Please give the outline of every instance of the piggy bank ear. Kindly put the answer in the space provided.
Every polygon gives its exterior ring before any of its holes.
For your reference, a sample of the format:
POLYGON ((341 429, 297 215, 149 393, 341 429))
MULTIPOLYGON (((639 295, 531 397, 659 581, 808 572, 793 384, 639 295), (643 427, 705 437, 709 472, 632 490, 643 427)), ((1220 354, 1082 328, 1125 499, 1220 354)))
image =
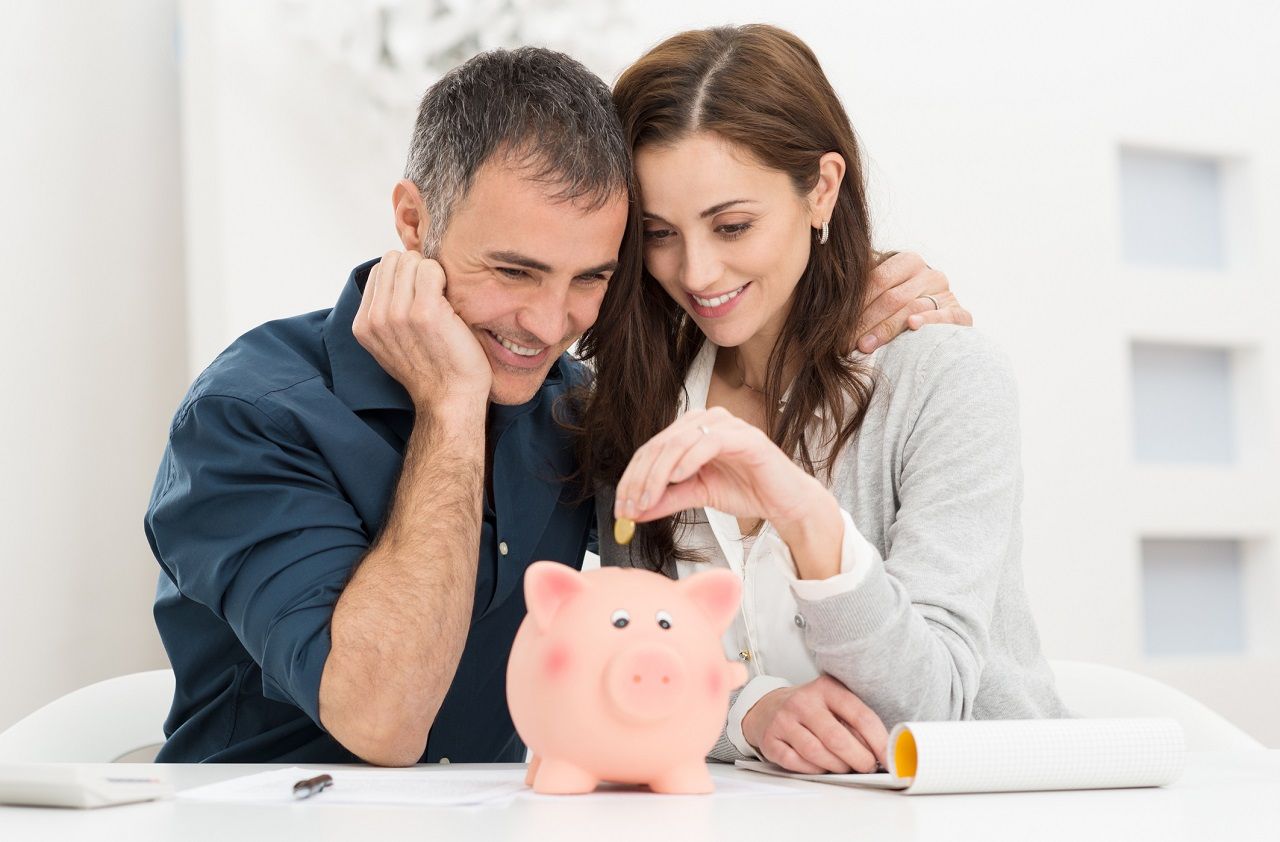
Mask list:
POLYGON ((719 569, 703 571, 680 581, 679 586, 694 603, 699 606, 711 621, 716 630, 721 632, 728 628, 739 608, 741 592, 741 582, 737 575, 728 570, 719 569))
POLYGON ((552 623, 556 614, 568 599, 586 589, 587 583, 577 571, 561 563, 550 561, 538 561, 527 568, 524 580, 525 601, 530 615, 540 630, 546 631, 552 623))

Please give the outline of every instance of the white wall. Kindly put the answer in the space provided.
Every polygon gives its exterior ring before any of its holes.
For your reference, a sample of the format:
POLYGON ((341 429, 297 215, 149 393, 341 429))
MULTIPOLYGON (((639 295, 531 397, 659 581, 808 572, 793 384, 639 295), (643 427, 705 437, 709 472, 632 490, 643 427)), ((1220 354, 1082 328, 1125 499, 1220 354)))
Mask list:
POLYGON ((186 276, 191 316, 188 337, 190 371, 194 376, 235 337, 263 321, 332 306, 353 265, 399 245, 390 222, 391 192, 403 166, 403 151, 414 119, 411 112, 389 118, 379 111, 363 112, 365 94, 349 75, 318 61, 295 39, 284 36, 276 4, 237 0, 217 3, 182 3, 184 58, 182 88, 183 161, 187 224, 186 276))
POLYGON ((166 664, 150 615, 156 568, 143 537, 142 517, 167 423, 184 387, 185 364, 177 94, 173 3, 158 0, 43 2, 7 3, 0 16, 0 260, 5 269, 5 327, 0 333, 0 374, 5 404, 0 450, 5 546, 0 558, 0 667, 6 677, 0 700, 0 728, 70 689, 91 681, 166 664))

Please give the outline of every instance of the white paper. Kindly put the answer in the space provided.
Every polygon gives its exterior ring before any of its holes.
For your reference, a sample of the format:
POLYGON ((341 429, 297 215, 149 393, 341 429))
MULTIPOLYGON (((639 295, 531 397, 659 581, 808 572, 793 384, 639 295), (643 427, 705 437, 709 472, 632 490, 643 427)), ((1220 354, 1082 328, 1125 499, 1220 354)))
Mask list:
POLYGON ((189 800, 260 804, 459 806, 483 804, 509 798, 524 790, 524 770, 398 769, 347 769, 328 771, 295 767, 287 769, 265 772, 179 792, 177 798, 189 800), (334 778, 334 784, 306 799, 296 799, 291 792, 296 782, 320 775, 329 774, 334 778))
POLYGON ((895 727, 890 739, 891 746, 902 729, 909 729, 915 740, 918 755, 917 772, 908 792, 914 794, 970 792, 1121 788, 1162 786, 1171 783, 1182 773, 1186 752, 1182 727, 1172 719, 1137 718, 1133 719, 1077 719, 903 723, 895 727))
MULTIPOLYGON (((260 773, 178 792, 177 798, 196 801, 259 804, 456 806, 495 805, 516 798, 607 798, 664 797, 683 798, 708 796, 656 795, 644 787, 628 787, 604 784, 592 794, 568 796, 538 795, 524 785, 525 769, 499 770, 470 770, 460 766, 404 769, 344 769, 328 771, 298 767, 260 773), (328 773, 335 783, 307 799, 297 799, 291 794, 294 783, 328 773)), ((775 794, 796 795, 797 789, 772 784, 737 779, 715 778, 716 791, 712 797, 755 796, 775 794)))
POLYGON ((814 774, 791 772, 767 761, 745 760, 737 760, 735 765, 748 770, 786 778, 824 783, 832 783, 880 789, 899 790, 906 789, 910 784, 909 780, 898 778, 888 773, 861 773, 839 774, 834 773, 814 774))
POLYGON ((894 746, 902 731, 909 730, 917 747, 917 769, 913 779, 892 774, 834 774, 812 775, 789 772, 766 762, 739 760, 738 765, 758 772, 823 783, 897 790, 913 795, 924 794, 1150 787, 1170 785, 1181 774, 1187 754, 1181 725, 1171 719, 1123 719, 995 720, 900 723, 891 733, 889 743, 894 746))

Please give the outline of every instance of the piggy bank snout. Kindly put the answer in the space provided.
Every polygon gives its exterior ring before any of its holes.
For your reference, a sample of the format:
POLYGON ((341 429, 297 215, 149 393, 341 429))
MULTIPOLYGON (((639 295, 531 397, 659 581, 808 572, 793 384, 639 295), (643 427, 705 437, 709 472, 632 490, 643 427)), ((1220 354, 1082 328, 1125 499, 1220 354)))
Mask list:
POLYGON ((650 644, 635 647, 619 652, 609 663, 606 678, 606 687, 610 702, 629 717, 642 720, 654 720, 666 717, 674 712, 683 693, 686 679, 682 660, 670 647, 650 644))

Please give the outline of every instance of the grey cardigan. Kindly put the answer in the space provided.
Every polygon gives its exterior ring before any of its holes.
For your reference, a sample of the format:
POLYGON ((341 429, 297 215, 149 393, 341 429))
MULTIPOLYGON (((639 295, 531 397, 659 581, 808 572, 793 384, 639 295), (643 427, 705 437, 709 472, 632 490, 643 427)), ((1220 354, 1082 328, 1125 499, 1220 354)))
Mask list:
MULTIPOLYGON (((840 680, 876 712, 888 728, 901 721, 1059 717, 1067 715, 1055 691, 1052 673, 1041 651, 1022 576, 1020 511, 1022 482, 1016 384, 1008 361, 993 343, 976 330, 951 326, 930 326, 900 336, 873 355, 877 374, 872 400, 858 434, 838 457, 830 488, 863 535, 883 556, 855 590, 815 602, 796 599, 805 621, 805 640, 820 670, 840 680)), ((613 488, 599 488, 597 498, 601 561, 603 565, 632 566, 629 550, 612 542, 613 488)), ((730 761, 742 756, 723 734, 711 757, 730 761)))

